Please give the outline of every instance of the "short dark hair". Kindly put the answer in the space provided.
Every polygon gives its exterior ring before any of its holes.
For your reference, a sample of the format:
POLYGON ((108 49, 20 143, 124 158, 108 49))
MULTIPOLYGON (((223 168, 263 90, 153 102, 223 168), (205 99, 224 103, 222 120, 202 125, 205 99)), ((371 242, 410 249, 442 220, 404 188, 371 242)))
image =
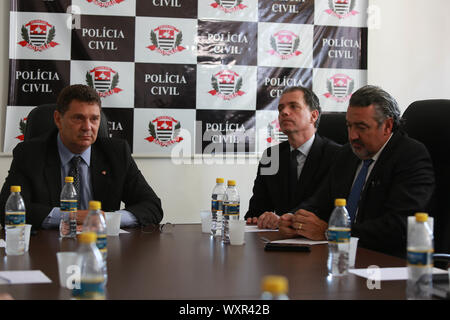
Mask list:
POLYGON ((57 99, 57 105, 56 109, 62 116, 69 109, 69 105, 73 100, 77 100, 81 102, 86 102, 92 104, 97 104, 101 110, 101 100, 96 90, 89 86, 80 84, 74 84, 76 85, 71 85, 64 88, 60 93, 57 99))
POLYGON ((396 131, 402 124, 401 113, 399 109, 397 101, 388 93, 379 87, 371 85, 367 85, 362 87, 353 93, 350 99, 349 103, 349 107, 367 107, 372 104, 375 106, 376 113, 376 117, 375 119, 380 126, 386 119, 391 118, 393 119, 393 126, 392 131, 396 131))
POLYGON ((320 118, 322 111, 321 109, 319 100, 315 93, 310 89, 305 87, 299 86, 293 86, 285 89, 282 94, 298 91, 302 91, 304 96, 304 100, 306 104, 307 104, 310 111, 318 110, 318 117, 315 123, 315 127, 318 128, 320 118))

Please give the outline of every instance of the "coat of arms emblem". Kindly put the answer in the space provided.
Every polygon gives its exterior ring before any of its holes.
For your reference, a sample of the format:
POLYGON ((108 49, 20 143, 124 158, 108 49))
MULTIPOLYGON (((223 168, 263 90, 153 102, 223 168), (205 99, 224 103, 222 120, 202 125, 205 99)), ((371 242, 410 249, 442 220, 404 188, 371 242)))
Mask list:
POLYGON ((21 34, 23 41, 17 43, 23 47, 29 48, 37 52, 43 51, 49 48, 52 48, 60 44, 52 40, 55 38, 56 31, 54 26, 43 20, 33 20, 22 26, 21 30, 21 34))

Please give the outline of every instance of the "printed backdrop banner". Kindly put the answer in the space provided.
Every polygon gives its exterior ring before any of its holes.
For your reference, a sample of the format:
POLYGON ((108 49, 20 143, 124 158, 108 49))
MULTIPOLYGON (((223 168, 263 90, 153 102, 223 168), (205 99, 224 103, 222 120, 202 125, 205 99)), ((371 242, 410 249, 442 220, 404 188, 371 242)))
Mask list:
POLYGON ((288 139, 280 130, 277 115, 278 100, 284 88, 298 85, 311 88, 319 98, 324 112, 345 112, 351 93, 367 83, 367 0, 51 0, 10 0, 9 80, 10 84, 6 117, 4 152, 10 152, 22 139, 29 111, 41 104, 55 103, 59 93, 65 86, 81 83, 95 88, 101 97, 103 109, 107 117, 111 136, 127 140, 134 153, 161 156, 224 153, 259 154, 267 147, 288 139))

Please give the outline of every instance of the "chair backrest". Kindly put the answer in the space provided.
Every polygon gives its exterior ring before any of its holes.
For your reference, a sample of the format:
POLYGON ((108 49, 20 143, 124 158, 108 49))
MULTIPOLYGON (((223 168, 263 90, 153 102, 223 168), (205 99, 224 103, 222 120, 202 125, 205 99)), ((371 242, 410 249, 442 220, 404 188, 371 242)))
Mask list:
MULTIPOLYGON (((44 104, 37 107, 31 110, 27 117, 26 127, 24 133, 24 139, 25 141, 30 139, 36 137, 46 134, 51 131, 58 130, 54 122, 54 117, 53 115, 56 108, 56 104, 44 104)), ((109 132, 107 118, 103 111, 101 111, 101 120, 98 132, 98 137, 109 137, 109 132)))
POLYGON ((424 100, 413 102, 405 111, 402 117, 405 121, 404 125, 404 129, 410 137, 422 142, 427 148, 432 159, 435 173, 436 185, 435 196, 435 202, 431 212, 435 220, 434 224, 435 252, 450 253, 450 159, 447 153, 450 146, 450 100, 439 99, 441 100, 424 100))
POLYGON ((348 134, 346 124, 346 112, 325 112, 321 114, 318 130, 317 131, 320 136, 325 137, 337 143, 342 145, 348 143, 348 134))

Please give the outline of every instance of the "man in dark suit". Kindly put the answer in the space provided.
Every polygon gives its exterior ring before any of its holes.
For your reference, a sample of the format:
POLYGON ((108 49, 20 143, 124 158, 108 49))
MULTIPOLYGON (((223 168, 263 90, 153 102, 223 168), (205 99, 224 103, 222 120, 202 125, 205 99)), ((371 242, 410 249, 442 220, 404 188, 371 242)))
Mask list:
POLYGON ((334 153, 339 149, 339 145, 325 138, 320 137, 316 132, 320 117, 321 110, 317 96, 309 89, 302 87, 292 87, 285 90, 280 99, 278 107, 280 128, 287 136, 289 140, 269 148, 265 151, 259 164, 257 176, 254 183, 253 194, 249 204, 249 209, 245 217, 249 224, 257 224, 259 228, 278 228, 279 216, 293 208, 313 194, 327 173, 333 160, 334 153))
POLYGON ((315 240, 325 240, 328 221, 334 206, 334 199, 339 198, 347 198, 347 207, 352 223, 352 236, 359 237, 360 246, 398 256, 404 256, 406 251, 407 217, 421 211, 428 211, 434 187, 434 175, 431 159, 425 146, 419 142, 408 137, 400 128, 401 121, 399 108, 394 98, 382 89, 374 86, 365 86, 356 91, 351 97, 346 116, 349 141, 337 154, 326 180, 314 196, 309 200, 301 204, 295 214, 287 214, 282 216, 280 232, 286 236, 302 236, 315 240))
MULTIPOLYGON (((103 211, 118 211, 122 200, 126 208, 122 211, 121 227, 153 224, 157 224, 162 220, 163 214, 160 200, 139 171, 132 157, 127 142, 117 139, 97 138, 101 114, 101 101, 96 91, 88 86, 74 85, 64 88, 58 98, 54 119, 58 129, 41 138, 40 137, 18 144, 14 150, 12 164, 0 195, 0 207, 4 209, 11 185, 20 185, 26 208, 26 221, 32 224, 34 229, 58 227, 61 217, 59 207, 60 195, 65 176, 76 171, 80 187, 77 219, 78 225, 82 224, 87 214, 89 200, 101 201, 103 211)), ((2 225, 4 222, 4 210, 0 210, 2 225)))

